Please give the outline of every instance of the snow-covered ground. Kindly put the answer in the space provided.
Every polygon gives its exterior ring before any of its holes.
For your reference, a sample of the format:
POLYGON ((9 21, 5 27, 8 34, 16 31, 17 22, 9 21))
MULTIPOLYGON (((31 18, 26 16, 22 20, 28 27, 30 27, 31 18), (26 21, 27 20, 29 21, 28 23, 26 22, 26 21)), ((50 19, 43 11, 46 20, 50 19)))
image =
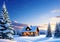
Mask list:
POLYGON ((60 38, 56 38, 50 37, 52 38, 46 38, 46 36, 44 35, 39 35, 41 36, 29 37, 22 37, 16 36, 14 37, 14 41, 6 39, 0 39, 0 42, 60 42, 60 38))
POLYGON ((18 41, 16 42, 34 42, 40 39, 45 37, 45 35, 39 35, 41 36, 29 37, 17 37, 13 38, 18 41))
POLYGON ((0 42, 17 42, 15 41, 14 41, 6 39, 0 39, 0 42))
POLYGON ((14 40, 18 42, 60 42, 60 38, 57 39, 52 37, 50 38, 46 38, 46 36, 44 35, 39 35, 41 36, 31 37, 15 37, 14 40))

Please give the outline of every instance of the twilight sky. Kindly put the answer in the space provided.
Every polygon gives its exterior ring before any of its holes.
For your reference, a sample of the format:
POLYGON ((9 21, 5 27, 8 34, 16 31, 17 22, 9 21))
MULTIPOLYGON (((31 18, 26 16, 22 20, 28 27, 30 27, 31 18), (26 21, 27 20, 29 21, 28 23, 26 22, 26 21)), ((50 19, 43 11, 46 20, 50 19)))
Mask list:
POLYGON ((11 20, 14 21, 19 21, 17 22, 21 23, 29 24, 38 25, 47 23, 52 20, 48 20, 51 18, 56 16, 60 16, 60 0, 0 0, 0 12, 2 9, 3 1, 5 1, 8 12, 11 20))

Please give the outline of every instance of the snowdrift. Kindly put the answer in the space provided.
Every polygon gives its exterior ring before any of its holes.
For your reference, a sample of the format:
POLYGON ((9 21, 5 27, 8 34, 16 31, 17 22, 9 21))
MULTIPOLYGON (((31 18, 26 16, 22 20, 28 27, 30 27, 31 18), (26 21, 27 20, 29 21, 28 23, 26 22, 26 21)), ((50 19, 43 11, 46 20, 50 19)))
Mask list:
POLYGON ((18 42, 60 42, 60 38, 56 38, 50 37, 52 38, 46 38, 46 35, 39 35, 41 36, 29 37, 14 37, 14 40, 18 42))
POLYGON ((14 41, 6 39, 0 39, 0 42, 17 42, 15 41, 14 41))

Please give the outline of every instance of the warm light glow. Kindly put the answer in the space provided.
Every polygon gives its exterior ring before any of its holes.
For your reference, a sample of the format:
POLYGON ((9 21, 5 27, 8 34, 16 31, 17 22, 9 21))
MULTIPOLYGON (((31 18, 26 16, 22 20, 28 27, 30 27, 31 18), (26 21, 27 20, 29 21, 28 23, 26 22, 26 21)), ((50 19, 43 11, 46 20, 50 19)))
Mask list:
POLYGON ((31 32, 31 35, 33 35, 33 32, 31 32))

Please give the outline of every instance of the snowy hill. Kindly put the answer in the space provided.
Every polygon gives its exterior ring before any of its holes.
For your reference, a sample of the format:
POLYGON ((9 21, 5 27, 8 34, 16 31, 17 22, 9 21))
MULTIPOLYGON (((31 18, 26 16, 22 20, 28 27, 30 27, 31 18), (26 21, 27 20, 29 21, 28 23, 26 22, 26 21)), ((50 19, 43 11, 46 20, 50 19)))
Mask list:
POLYGON ((31 37, 14 37, 14 40, 18 42, 60 42, 60 38, 56 39, 58 38, 52 38, 54 37, 48 38, 44 37, 47 35, 39 35, 41 36, 31 37))
POLYGON ((39 41, 39 39, 44 38, 45 37, 45 35, 42 35, 42 36, 35 36, 35 37, 27 37, 25 36, 25 37, 16 37, 14 38, 17 42, 35 42, 35 41, 39 41), (43 37, 42 36, 43 36, 43 37))
POLYGON ((50 37, 52 38, 48 38, 44 37, 47 35, 39 35, 41 36, 29 37, 18 37, 20 36, 14 37, 14 41, 6 39, 0 39, 0 42, 60 42, 60 38, 56 38, 50 37))

